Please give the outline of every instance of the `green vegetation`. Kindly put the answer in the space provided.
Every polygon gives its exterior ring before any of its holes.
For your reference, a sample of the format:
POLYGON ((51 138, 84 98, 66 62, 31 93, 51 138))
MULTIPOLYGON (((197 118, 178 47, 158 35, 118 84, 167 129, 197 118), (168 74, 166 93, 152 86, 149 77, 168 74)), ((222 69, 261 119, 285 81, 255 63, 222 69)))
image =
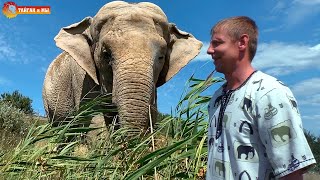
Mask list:
MULTIPOLYGON (((40 117, 37 117, 26 114, 22 111, 11 104, 0 100, 0 154, 6 152, 7 150, 11 150, 15 148, 15 147, 21 140, 25 138, 31 126, 36 125, 41 123, 40 117)), ((42 121, 43 124, 45 122, 43 121, 42 121)))
MULTIPOLYGON (((207 147, 206 143, 207 121, 207 107, 210 97, 203 95, 203 91, 213 84, 223 80, 210 77, 204 81, 193 77, 189 79, 187 88, 173 114, 159 114, 158 122, 148 134, 127 137, 131 130, 125 128, 115 129, 112 125, 108 127, 82 127, 83 124, 94 116, 100 115, 107 110, 95 110, 96 105, 110 105, 111 99, 110 95, 102 96, 84 104, 79 110, 69 117, 72 121, 57 127, 53 127, 49 124, 39 124, 32 120, 25 121, 21 111, 11 105, 0 103, 0 117, 4 120, 16 124, 14 129, 7 125, 1 125, 1 129, 5 128, 14 133, 21 127, 25 130, 24 122, 34 122, 26 125, 28 130, 23 133, 24 138, 17 146, 11 147, 11 151, 0 151, 0 179, 129 179, 204 179, 206 168, 207 147), (72 141, 65 142, 69 137, 75 137, 72 141), (1 115, 2 114, 13 114, 11 115, 1 115)), ((319 163, 319 139, 307 132, 307 138, 319 163)), ((319 165, 312 170, 319 171, 319 165)), ((6 122, 1 124, 11 124, 6 122)), ((111 109, 106 111, 115 111, 111 109)))
POLYGON ((9 104, 16 108, 21 110, 22 111, 26 114, 34 114, 34 111, 32 107, 32 100, 28 97, 24 96, 16 90, 12 94, 8 93, 4 93, 0 95, 0 102, 4 102, 9 104))
POLYGON ((320 136, 318 137, 317 137, 309 132, 305 131, 305 135, 311 149, 314 155, 317 162, 317 164, 310 170, 316 172, 318 172, 319 174, 320 170, 320 136))

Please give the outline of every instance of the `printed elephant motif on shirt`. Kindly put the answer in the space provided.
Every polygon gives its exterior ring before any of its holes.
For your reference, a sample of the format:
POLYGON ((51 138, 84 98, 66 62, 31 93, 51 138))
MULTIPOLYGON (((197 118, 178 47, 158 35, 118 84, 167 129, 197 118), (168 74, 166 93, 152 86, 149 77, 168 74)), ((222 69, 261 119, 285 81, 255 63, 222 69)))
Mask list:
POLYGON ((239 132, 241 133, 245 133, 245 131, 243 131, 243 128, 244 124, 247 124, 248 129, 249 127, 250 133, 251 134, 253 134, 253 130, 251 124, 250 123, 246 121, 242 121, 241 125, 240 123, 239 132))
POLYGON ((289 139, 288 140, 291 139, 292 137, 290 127, 283 125, 285 126, 282 126, 272 129, 271 132, 273 140, 278 142, 275 137, 278 135, 281 139, 282 142, 286 142, 287 140, 283 138, 285 137, 283 136, 287 135, 289 139))
POLYGON ((300 114, 298 109, 298 105, 295 99, 293 98, 295 97, 291 97, 287 95, 288 100, 289 100, 292 107, 292 110, 293 108, 296 112, 296 113, 300 114))
POLYGON ((217 161, 215 163, 215 170, 219 175, 220 176, 226 177, 225 176, 225 171, 226 171, 224 163, 217 161))
POLYGON ((223 95, 222 95, 218 97, 217 97, 214 103, 214 107, 215 107, 221 104, 222 99, 223 95))
POLYGON ((240 145, 240 147, 239 145, 237 149, 238 155, 238 159, 241 159, 241 155, 244 154, 246 155, 246 158, 244 159, 248 160, 249 154, 251 151, 252 155, 251 159, 254 158, 255 154, 255 150, 254 147, 250 146, 240 145))
POLYGON ((252 110, 252 103, 251 99, 249 99, 246 97, 244 97, 242 108, 244 110, 248 112, 252 110))
POLYGON ((211 137, 209 140, 209 149, 214 145, 214 141, 215 141, 214 137, 211 137))
POLYGON ((240 173, 239 176, 239 180, 242 180, 242 177, 248 177, 244 179, 248 179, 251 180, 251 176, 250 175, 247 171, 244 171, 240 173))
POLYGON ((229 115, 225 114, 224 113, 223 119, 222 123, 223 121, 223 127, 226 128, 227 127, 227 123, 229 118, 229 115))

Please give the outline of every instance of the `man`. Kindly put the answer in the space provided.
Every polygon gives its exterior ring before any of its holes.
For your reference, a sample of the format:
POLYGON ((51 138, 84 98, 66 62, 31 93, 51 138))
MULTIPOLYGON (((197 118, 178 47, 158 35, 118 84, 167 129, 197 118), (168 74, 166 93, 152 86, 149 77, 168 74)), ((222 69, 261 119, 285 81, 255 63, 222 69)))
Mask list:
POLYGON ((227 82, 215 92, 208 106, 209 114, 208 143, 209 148, 208 153, 208 165, 206 178, 209 180, 222 179, 249 179, 253 180, 258 179, 303 179, 302 175, 308 167, 316 162, 304 135, 300 116, 295 98, 289 88, 275 78, 254 69, 251 64, 257 50, 258 29, 254 21, 247 17, 241 16, 225 19, 217 23, 211 30, 211 42, 207 52, 212 57, 217 72, 223 73, 227 82))

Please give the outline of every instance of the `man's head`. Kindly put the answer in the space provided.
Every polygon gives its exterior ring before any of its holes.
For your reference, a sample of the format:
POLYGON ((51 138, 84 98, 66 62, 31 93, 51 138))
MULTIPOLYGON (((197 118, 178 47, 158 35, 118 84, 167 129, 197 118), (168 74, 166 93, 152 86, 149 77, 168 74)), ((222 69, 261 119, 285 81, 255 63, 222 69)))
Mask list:
POLYGON ((251 61, 254 57, 256 52, 258 39, 258 28, 255 22, 255 21, 248 17, 244 16, 238 16, 229 18, 219 21, 211 30, 211 35, 215 34, 216 32, 225 31, 233 41, 237 41, 241 39, 243 35, 247 35, 249 37, 248 46, 249 53, 249 57, 251 61))

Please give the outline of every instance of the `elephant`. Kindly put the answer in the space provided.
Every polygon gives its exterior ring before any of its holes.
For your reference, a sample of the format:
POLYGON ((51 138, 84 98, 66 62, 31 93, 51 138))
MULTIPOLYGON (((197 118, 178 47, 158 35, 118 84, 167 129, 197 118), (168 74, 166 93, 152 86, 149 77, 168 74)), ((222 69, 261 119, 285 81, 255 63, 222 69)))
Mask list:
POLYGON ((227 114, 224 114, 223 118, 222 122, 223 120, 223 127, 226 128, 227 127, 227 123, 229 118, 227 114))
POLYGON ((242 121, 240 125, 239 130, 240 133, 246 133, 244 132, 243 132, 243 128, 244 124, 247 124, 248 128, 249 126, 250 134, 253 134, 253 130, 251 124, 247 121, 242 121))
POLYGON ((219 175, 220 176, 225 177, 226 169, 224 163, 219 161, 216 161, 215 164, 215 170, 219 175))
POLYGON ((220 95, 222 96, 217 97, 215 101, 214 106, 215 107, 221 104, 222 99, 223 95, 220 95))
POLYGON ((278 142, 275 137, 278 136, 279 136, 282 142, 285 142, 291 139, 292 137, 290 127, 284 125, 284 126, 277 127, 272 129, 271 132, 273 140, 278 142), (284 139, 285 134, 286 136, 287 134, 288 138, 287 140, 285 139, 284 139))
POLYGON ((238 157, 238 159, 241 159, 241 155, 244 154, 246 155, 246 158, 244 159, 248 160, 249 154, 251 151, 252 155, 251 159, 254 158, 255 154, 255 150, 254 147, 250 146, 241 145, 237 147, 238 157))
POLYGON ((246 97, 244 97, 242 109, 247 111, 251 111, 252 109, 252 101, 246 97))
POLYGON ((242 178, 244 175, 244 173, 247 178, 244 179, 248 179, 251 180, 251 177, 247 171, 246 170, 242 172, 239 174, 239 180, 242 180, 242 178))
POLYGON ((208 146, 209 144, 209 149, 214 145, 214 141, 215 141, 214 137, 212 137, 209 139, 208 146))
MULTIPOLYGON (((94 17, 87 17, 79 22, 63 28, 54 39, 58 47, 63 50, 49 65, 44 81, 42 93, 45 110, 50 122, 56 124, 63 121, 72 109, 78 109, 85 97, 93 98, 103 94, 112 94, 112 102, 117 108, 117 115, 120 125, 140 132, 145 131, 150 127, 150 122, 155 123, 157 112, 157 88, 167 82, 194 58, 198 55, 203 44, 191 34, 181 30, 174 24, 169 22, 161 8, 154 4, 146 2, 136 3, 129 3, 121 1, 114 1, 104 5, 94 17)), ((105 123, 111 124, 110 116, 105 115, 105 123)))

